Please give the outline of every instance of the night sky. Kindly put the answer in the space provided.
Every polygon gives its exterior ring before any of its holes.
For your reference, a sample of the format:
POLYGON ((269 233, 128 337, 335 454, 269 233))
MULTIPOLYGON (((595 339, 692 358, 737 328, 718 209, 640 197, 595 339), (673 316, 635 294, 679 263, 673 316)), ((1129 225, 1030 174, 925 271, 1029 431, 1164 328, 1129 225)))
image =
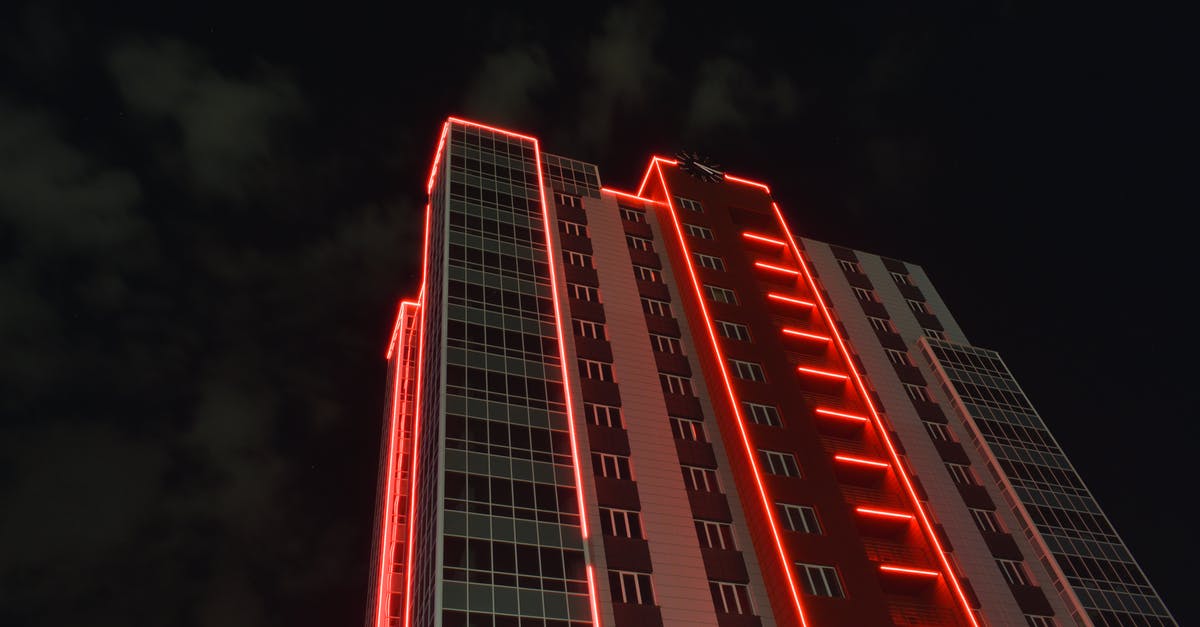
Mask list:
POLYGON ((538 135, 545 150, 598 164, 606 185, 632 189, 651 154, 699 150, 735 173, 767 181, 799 234, 918 263, 925 268, 974 344, 1000 351, 1181 623, 1200 621, 1192 574, 1197 554, 1194 516, 1183 509, 1195 499, 1196 361, 1194 219, 1194 67, 1183 20, 1115 10, 1050 8, 1041 3, 840 3, 782 13, 727 4, 577 6, 567 1, 532 9, 397 3, 361 10, 346 4, 164 8, 172 3, 96 3, 92 9, 52 2, 5 6, 0 31, 0 625, 326 626, 360 624, 363 615, 385 371, 383 354, 398 300, 416 289, 423 189, 440 123, 454 113, 538 135))

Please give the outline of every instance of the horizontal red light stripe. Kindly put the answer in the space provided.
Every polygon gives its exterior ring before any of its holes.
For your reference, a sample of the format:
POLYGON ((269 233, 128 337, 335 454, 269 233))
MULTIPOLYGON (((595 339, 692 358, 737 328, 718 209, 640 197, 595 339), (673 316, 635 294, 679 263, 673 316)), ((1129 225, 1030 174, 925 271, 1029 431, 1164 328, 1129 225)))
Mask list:
POLYGON ((885 518, 889 518, 899 520, 910 520, 914 519, 914 515, 903 513, 864 507, 857 507, 855 510, 857 513, 885 518))
POLYGON ((856 464, 878 468, 890 468, 889 464, 884 462, 839 454, 834 456, 835 460, 843 462, 856 464))
POLYGON ((747 231, 742 233, 742 237, 746 239, 783 247, 783 246, 787 246, 787 242, 752 232, 747 231))
POLYGON ((783 328, 781 332, 786 335, 808 339, 818 341, 826 342, 830 341, 830 338, 826 336, 801 331, 789 328, 783 328))
POLYGON ((808 301, 794 298, 771 292, 767 294, 768 299, 799 306, 808 307, 814 307, 815 303, 808 301))
POLYGON ((653 199, 642 197, 632 193, 624 192, 609 188, 601 187, 601 193, 609 193, 614 195, 628 198, 642 202, 659 205, 664 205, 665 203, 653 199))
POLYGON ((769 194, 771 189, 766 184, 759 182, 735 176, 729 174, 725 174, 724 178, 729 181, 755 186, 761 188, 769 194))
POLYGON ((800 272, 795 269, 778 266, 760 261, 761 262, 754 262, 756 267, 771 271, 794 276, 800 276, 800 272))
POLYGON ((882 565, 878 567, 882 571, 904 574, 908 574, 927 577, 940 577, 941 573, 940 572, 928 570, 902 567, 887 565, 882 565))
POLYGON ((815 413, 826 416, 834 417, 851 420, 864 423, 869 421, 869 419, 865 417, 857 415, 821 408, 816 408, 815 413))
POLYGON ((847 380, 850 378, 847 375, 840 373, 805 367, 797 367, 797 371, 802 373, 834 379, 841 380, 847 380))

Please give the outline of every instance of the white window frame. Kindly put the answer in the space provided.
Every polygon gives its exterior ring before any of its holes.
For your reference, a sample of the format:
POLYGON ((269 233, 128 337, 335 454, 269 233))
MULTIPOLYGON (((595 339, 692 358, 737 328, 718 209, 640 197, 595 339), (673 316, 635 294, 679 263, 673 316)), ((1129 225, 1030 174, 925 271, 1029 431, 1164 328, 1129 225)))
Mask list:
POLYGON ((729 550, 737 550, 732 524, 727 522, 714 521, 701 519, 694 519, 696 531, 701 548, 707 548, 729 550))
POLYGON ((924 335, 930 338, 939 340, 943 341, 947 341, 947 337, 944 331, 940 331, 935 329, 925 328, 923 326, 922 330, 924 335))
POLYGON ((719 480, 714 469, 687 465, 681 465, 681 469, 683 473, 685 484, 689 491, 720 493, 721 491, 719 480))
POLYGON ((601 477, 625 480, 634 480, 630 457, 608 453, 596 452, 592 452, 593 471, 600 471, 596 474, 601 477))
POLYGON ((633 267, 635 276, 638 279, 645 281, 656 283, 664 283, 661 270, 635 264, 633 267))
POLYGON ((580 197, 573 195, 560 192, 555 192, 555 200, 558 205, 576 208, 582 208, 582 202, 580 197))
POLYGON ((578 358, 580 373, 582 377, 590 380, 611 382, 615 382, 615 373, 612 364, 592 359, 578 358))
POLYGON ((715 610, 719 613, 743 615, 754 615, 755 611, 749 591, 748 584, 713 580, 709 580, 710 592, 713 597, 715 610))
POLYGON ((622 411, 620 407, 588 402, 584 401, 584 408, 585 416, 589 423, 599 426, 603 426, 617 428, 624 428, 622 411))
POLYGON ((900 273, 892 271, 891 270, 890 274, 895 283, 899 285, 913 286, 913 283, 909 274, 900 273))
POLYGON ((559 220, 560 227, 560 231, 566 234, 584 237, 588 237, 588 227, 584 224, 566 220, 559 220))
POLYGON ((779 517, 783 522, 785 529, 801 533, 818 534, 823 533, 815 508, 804 505, 776 502, 776 511, 779 517))
POLYGON ((581 284, 567 282, 568 296, 586 302, 600 302, 599 293, 598 288, 581 284))
POLYGON ((742 401, 743 412, 750 418, 750 421, 756 424, 774 427, 782 427, 782 420, 780 412, 776 406, 746 401, 742 401))
POLYGON ((868 302, 877 303, 879 302, 874 290, 869 290, 855 286, 851 286, 852 291, 857 299, 862 302, 868 302))
POLYGON ((902 384, 907 396, 914 401, 933 402, 926 386, 922 386, 908 383, 902 383, 902 384))
POLYGON ((1024 617, 1026 621, 1027 627, 1058 627, 1058 624, 1054 618, 1050 616, 1048 616, 1025 614, 1024 617))
POLYGON ((818 596, 836 598, 845 598, 845 591, 836 568, 831 566, 803 563, 798 562, 794 565, 800 568, 802 586, 805 593, 810 596, 818 596))
POLYGON ((709 228, 697 225, 685 223, 684 225, 685 232, 690 236, 703 240, 714 240, 715 238, 713 231, 709 228))
POLYGON ((885 352, 890 362, 895 365, 904 366, 914 366, 912 361, 907 352, 889 348, 884 348, 885 352))
POLYGON ((956 441, 952 432, 946 424, 927 421, 922 421, 927 432, 932 440, 951 442, 956 441))
POLYGON ((1006 533, 1003 525, 995 511, 968 507, 969 511, 977 527, 982 531, 986 531, 996 533, 1006 533))
POLYGON ((601 506, 599 510, 601 522, 602 533, 613 537, 620 537, 636 539, 645 539, 641 516, 638 511, 609 508, 601 506))
POLYGON ((586 268, 594 268, 593 263, 592 256, 575 251, 566 251, 567 261, 569 265, 586 268))
POLYGON ((1011 560, 996 558, 996 562, 1004 578, 1009 584, 1014 585, 1028 586, 1032 585, 1032 580, 1027 570, 1022 561, 1011 560))
POLYGON ((647 223, 646 212, 639 210, 622 206, 619 208, 622 219, 629 222, 638 223, 647 223))
POLYGON ((650 333, 651 343, 653 348, 656 352, 668 354, 683 354, 682 345, 680 339, 660 334, 650 333))
POLYGON ((673 315, 670 302, 645 297, 641 297, 641 300, 644 313, 664 317, 670 317, 673 315))
POLYGON ((674 199, 677 205, 693 213, 703 213, 703 207, 700 202, 689 198, 678 196, 674 196, 674 199))
POLYGON ((649 239, 629 234, 625 235, 627 245, 630 249, 639 250, 647 252, 654 252, 653 241, 649 239))
POLYGON ((593 321, 574 318, 572 323, 574 334, 578 336, 601 340, 608 340, 606 328, 605 324, 593 321))
POLYGON ((631 571, 609 570, 610 585, 614 599, 621 603, 645 605, 655 605, 655 598, 651 574, 631 571))
POLYGON ((693 260, 700 266, 711 270, 724 272, 726 267, 722 258, 715 256, 697 252, 692 252, 693 260))
POLYGON ((944 463, 953 480, 957 485, 972 486, 976 486, 980 485, 978 479, 970 466, 966 465, 949 462, 944 463))
POLYGON ((840 267, 845 271, 857 274, 863 274, 861 266, 858 262, 839 258, 837 261, 840 267))
POLYGON ((905 300, 910 310, 914 312, 928 314, 932 315, 932 312, 929 307, 925 302, 907 298, 905 300))
POLYGON ((729 364, 736 378, 747 381, 756 382, 766 382, 766 377, 765 372, 760 364, 752 362, 734 359, 728 359, 729 364))
POLYGON ((673 434, 676 439, 689 441, 704 442, 708 441, 704 427, 703 421, 685 417, 673 416, 669 416, 673 434))
POLYGON ((690 377, 685 377, 678 375, 667 373, 659 372, 660 383, 665 393, 677 395, 690 396, 694 396, 694 388, 690 377))
POLYGON ((778 476, 794 477, 798 478, 802 476, 799 464, 794 454, 786 452, 763 449, 758 449, 758 458, 761 465, 765 467, 766 471, 770 474, 778 476))
POLYGON ((878 331, 896 334, 897 332, 896 327, 890 319, 871 316, 867 316, 869 322, 874 329, 878 331))
POLYGON ((750 342, 751 338, 748 326, 743 324, 720 320, 716 320, 718 330, 721 336, 734 341, 750 342))
POLYGON ((735 291, 730 289, 709 284, 705 284, 704 286, 708 296, 713 302, 734 305, 738 305, 739 302, 735 291))

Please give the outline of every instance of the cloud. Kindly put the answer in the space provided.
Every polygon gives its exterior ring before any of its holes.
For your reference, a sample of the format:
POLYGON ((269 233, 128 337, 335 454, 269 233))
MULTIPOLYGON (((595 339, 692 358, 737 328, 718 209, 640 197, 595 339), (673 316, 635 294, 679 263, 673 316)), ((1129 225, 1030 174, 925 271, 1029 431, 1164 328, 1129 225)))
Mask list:
POLYGON ((198 50, 176 41, 155 43, 129 43, 116 48, 108 57, 108 68, 122 97, 134 111, 153 121, 166 122, 180 136, 179 147, 168 141, 170 157, 179 159, 194 183, 202 190, 222 196, 237 197, 271 159, 273 141, 285 123, 305 110, 296 86, 281 74, 268 68, 260 68, 252 78, 229 77, 215 69, 198 50))
POLYGON ((599 146, 605 144, 610 136, 614 117, 619 111, 644 101, 653 90, 656 81, 665 77, 665 70, 655 57, 654 46, 660 24, 660 10, 651 3, 641 3, 613 7, 605 17, 603 31, 589 42, 587 56, 587 81, 582 96, 582 140, 599 146))
POLYGON ((467 115, 501 124, 526 122, 534 112, 534 98, 553 82, 553 74, 545 51, 537 45, 519 45, 500 52, 487 55, 480 70, 468 88, 463 110, 467 115))
POLYGON ((706 131, 718 128, 744 128, 764 119, 792 115, 799 109, 798 91, 792 79, 780 74, 767 78, 760 79, 744 64, 729 56, 722 56, 706 60, 698 69, 699 78, 692 92, 687 120, 689 127, 694 131, 706 131))

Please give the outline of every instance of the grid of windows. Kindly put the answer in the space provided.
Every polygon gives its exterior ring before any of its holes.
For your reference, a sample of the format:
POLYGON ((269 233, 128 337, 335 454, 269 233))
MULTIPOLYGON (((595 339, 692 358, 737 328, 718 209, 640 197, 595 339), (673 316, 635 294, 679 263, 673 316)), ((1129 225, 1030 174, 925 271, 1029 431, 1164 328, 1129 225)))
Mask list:
POLYGON ((758 450, 759 461, 769 474, 792 477, 797 477, 801 476, 799 465, 794 455, 790 453, 762 449, 758 450))
POLYGON ((613 368, 611 364, 594 360, 586 359, 579 359, 579 372, 582 377, 593 380, 611 382, 615 380, 613 368))
POLYGON ((650 574, 625 571, 609 570, 610 586, 614 603, 655 605, 655 600, 650 574))
POLYGON ((556 202, 559 206, 566 207, 582 208, 581 198, 578 196, 556 192, 555 197, 556 202))
POLYGON ((694 522, 701 548, 709 548, 731 550, 736 549, 731 523, 697 519, 694 522))
POLYGON ((626 480, 632 480, 633 478, 629 456, 618 455, 607 453, 593 452, 592 457, 593 471, 596 476, 626 480))
POLYGON ((589 402, 584 402, 584 408, 585 416, 589 423, 601 426, 617 428, 624 428, 621 410, 619 407, 593 403, 589 402))
POLYGON ((710 299, 715 302, 720 303, 732 304, 734 305, 738 304, 737 296, 734 291, 726 288, 706 284, 704 287, 710 299))
POLYGON ((776 406, 744 401, 743 400, 742 405, 745 415, 749 417, 751 421, 757 424, 765 425, 775 427, 782 427, 782 420, 779 412, 776 406))
POLYGON ((729 359, 730 366, 737 378, 744 380, 758 382, 766 382, 766 377, 761 365, 757 363, 733 359, 729 359))
POLYGON ((573 319, 572 324, 574 332, 577 336, 603 340, 607 340, 606 326, 602 323, 587 320, 577 319, 573 319))
POLYGON ((659 372, 660 385, 666 394, 692 396, 694 395, 691 379, 677 375, 659 372))
POLYGON ((657 283, 663 283, 663 279, 661 271, 653 268, 637 265, 633 266, 635 277, 640 280, 657 283))
POLYGON ((698 239, 707 240, 714 240, 714 235, 712 230, 706 227, 685 223, 684 226, 685 232, 689 235, 698 239))
POLYGON ((700 492, 720 492, 720 489, 715 471, 712 469, 694 466, 681 465, 685 485, 689 491, 700 492))
POLYGON ((637 539, 644 539, 640 512, 635 511, 600 507, 599 510, 602 533, 605 535, 637 539))
POLYGON ((653 252, 654 249, 652 240, 632 235, 626 234, 625 239, 626 237, 627 246, 631 249, 649 252, 653 252))
POLYGON ((754 609, 751 603, 748 585, 746 584, 710 580, 709 584, 715 608, 718 613, 748 615, 754 615, 754 609))
POLYGON ((750 341, 751 339, 749 330, 747 326, 742 324, 719 320, 715 321, 719 332, 724 338, 740 341, 750 341))
POLYGON ((685 197, 675 196, 674 199, 676 204, 686 210, 695 213, 702 213, 703 209, 701 204, 699 201, 685 197))
POLYGON ((674 437, 678 439, 691 441, 706 442, 707 440, 704 428, 702 421, 685 417, 671 416, 670 421, 674 437))
POLYGON ((673 337, 651 333, 650 336, 652 346, 656 352, 671 354, 682 354, 683 352, 681 343, 679 339, 673 337))
POLYGON ((670 317, 672 314, 670 303, 664 301, 643 297, 642 296, 641 301, 644 313, 657 316, 670 317))
POLYGON ((818 534, 822 533, 815 509, 809 506, 786 503, 776 503, 776 510, 778 517, 788 530, 806 533, 818 534))
POLYGON ((627 207, 622 206, 619 208, 621 217, 628 222, 639 223, 646 223, 647 221, 645 212, 627 207))
POLYGON ((830 566, 801 563, 795 564, 801 570, 801 582, 805 593, 814 596, 834 597, 839 598, 844 597, 843 589, 836 568, 830 566))
POLYGON ((693 258, 698 265, 705 268, 718 271, 725 271, 725 265, 722 259, 719 257, 703 254, 704 253, 693 252, 693 258))

